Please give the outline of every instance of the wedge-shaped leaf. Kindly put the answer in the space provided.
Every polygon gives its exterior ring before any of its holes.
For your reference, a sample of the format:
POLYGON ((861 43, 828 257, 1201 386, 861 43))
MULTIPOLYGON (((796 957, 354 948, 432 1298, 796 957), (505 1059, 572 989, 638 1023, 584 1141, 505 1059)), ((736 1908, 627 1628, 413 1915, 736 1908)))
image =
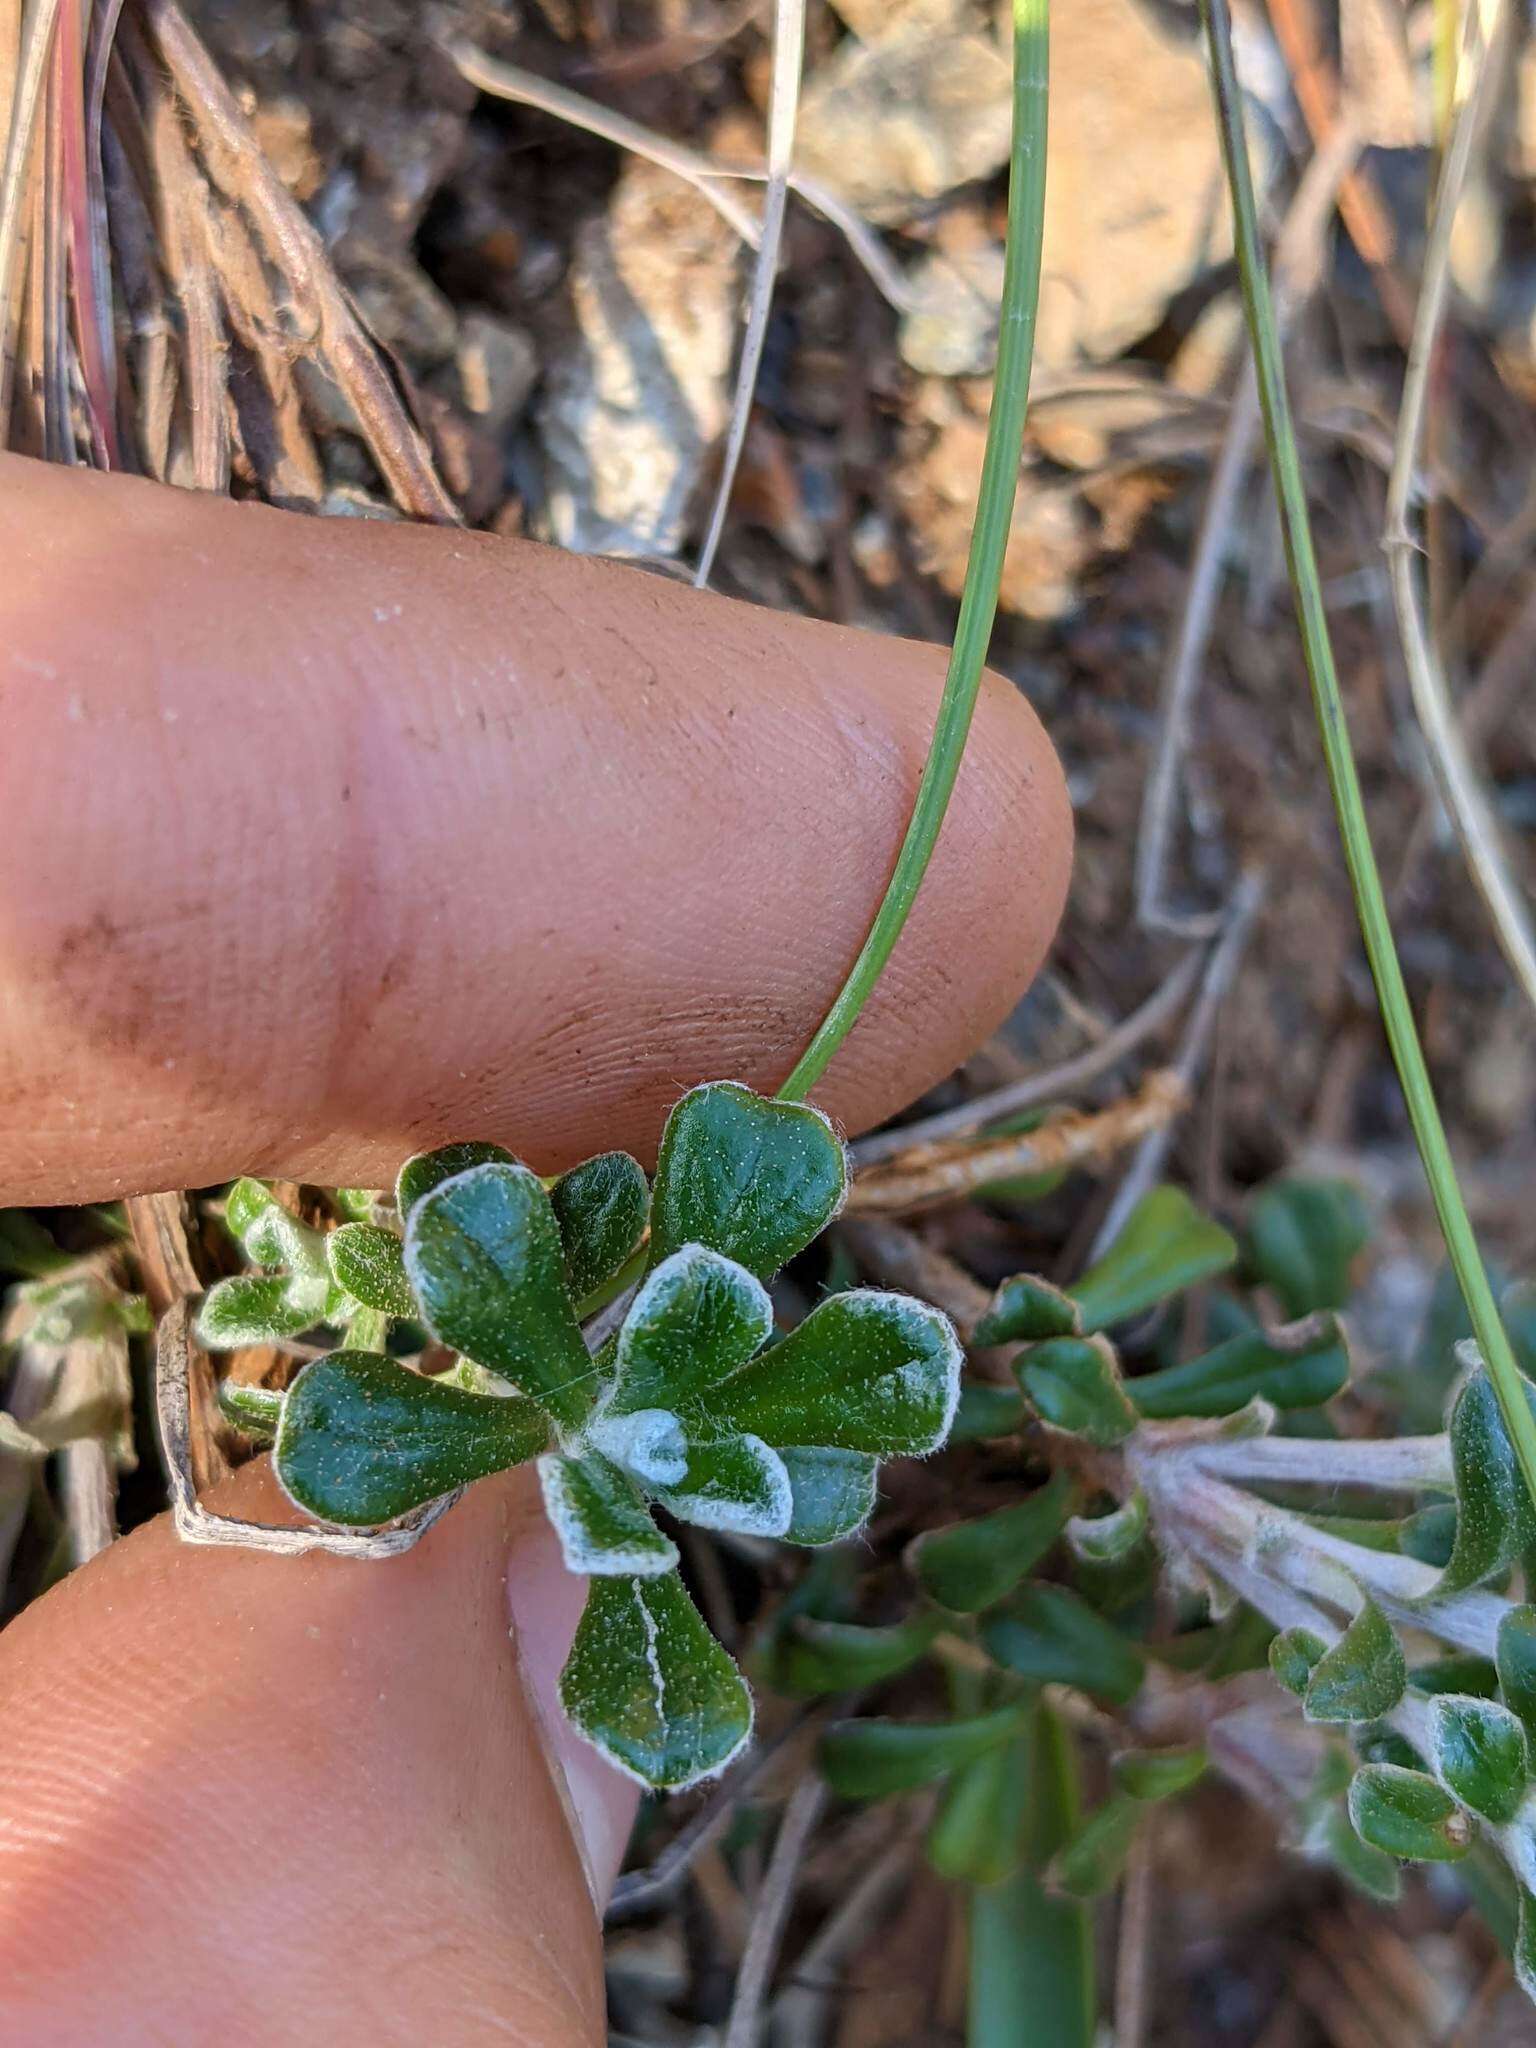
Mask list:
POLYGON ((1016 1872, 1023 1857, 1030 1787, 1029 1744, 1021 1738, 1001 1744, 955 1772, 943 1790, 926 1845, 929 1863, 946 1880, 982 1886, 996 1885, 1016 1872))
POLYGON ((1067 1684, 1114 1703, 1126 1703, 1140 1687, 1144 1667, 1139 1651, 1127 1638, 1067 1589, 1043 1583, 1024 1587, 1007 1606, 981 1623, 982 1642, 995 1661, 1007 1669, 1038 1682, 1067 1684))
POLYGON ((656 1486, 656 1496, 672 1514, 701 1528, 780 1538, 789 1530, 794 1506, 790 1478, 779 1455, 757 1436, 742 1434, 690 1445, 684 1475, 675 1485, 656 1486))
POLYGON ((1149 1527, 1148 1505, 1144 1494, 1139 1489, 1117 1508, 1099 1516, 1072 1516, 1064 1529, 1072 1553, 1084 1564, 1107 1566, 1123 1564, 1146 1538, 1149 1527))
POLYGON ((637 1161, 624 1152, 614 1151, 592 1157, 559 1178, 549 1190, 564 1249, 568 1282, 573 1299, 580 1304, 618 1275, 639 1245, 647 1220, 649 1193, 644 1172, 637 1161))
POLYGON ((823 1301, 791 1334, 693 1403, 693 1411, 715 1428, 753 1432, 773 1444, 821 1444, 880 1456, 923 1456, 943 1443, 957 1401, 962 1354, 951 1323, 940 1312, 901 1294, 855 1289, 823 1301))
POLYGON ((1329 1314, 1300 1343, 1276 1342, 1260 1331, 1239 1334, 1197 1358, 1129 1381, 1127 1390, 1138 1411, 1147 1418, 1214 1417, 1237 1412, 1257 1397, 1284 1411, 1317 1406, 1339 1393, 1349 1380, 1349 1354, 1341 1325, 1329 1314))
POLYGON ((1136 1425, 1139 1417, 1123 1386, 1113 1348, 1104 1337, 1046 1339, 1019 1356, 1014 1366, 1026 1395, 1046 1421, 1058 1428, 1103 1447, 1122 1441, 1136 1425))
POLYGON ((779 1633, 772 1657, 772 1678, 775 1689, 802 1697, 817 1697, 880 1683, 915 1664, 926 1653, 943 1624, 935 1615, 920 1615, 892 1626, 870 1627, 798 1616, 791 1618, 779 1633))
POLYGON ((1255 1197, 1249 1217, 1248 1263, 1255 1275, 1274 1290, 1289 1317, 1299 1317, 1318 1309, 1341 1309, 1349 1298, 1351 1265, 1369 1236, 1369 1218, 1358 1189, 1342 1179, 1294 1179, 1271 1182, 1255 1197))
POLYGON ((461 1141, 413 1157, 404 1164, 397 1178, 396 1203, 402 1220, 406 1219, 418 1200, 443 1183, 474 1167, 489 1164, 511 1165, 515 1163, 511 1154, 500 1145, 479 1141, 461 1141))
POLYGON ((415 1318, 419 1311, 405 1271, 403 1242, 395 1232, 369 1222, 351 1222, 342 1225, 325 1240, 331 1272, 337 1284, 365 1307, 399 1319, 415 1318))
POLYGON ((1340 1639, 1314 1666, 1302 1701, 1308 1720, 1323 1722, 1354 1722, 1381 1719, 1399 1703, 1407 1686, 1406 1664, 1401 1644, 1387 1619, 1369 1597, 1364 1597, 1360 1609, 1340 1639))
POLYGON ((1449 1428, 1457 1509, 1456 1537, 1451 1558, 1434 1590, 1437 1597, 1465 1590, 1501 1573, 1536 1540, 1536 1521, 1498 1407, 1497 1397, 1484 1369, 1479 1365, 1467 1378, 1454 1401, 1449 1428))
POLYGON ((881 1798, 932 1783, 1016 1736, 1026 1724, 1028 1709, 1022 1702, 970 1718, 932 1724, 866 1717, 834 1724, 823 1740, 820 1755, 822 1772, 832 1789, 843 1797, 863 1799, 881 1798))
POLYGON ((1536 1743, 1536 1605, 1520 1605, 1507 1612, 1499 1626, 1496 1657, 1499 1685, 1505 1704, 1520 1718, 1532 1743, 1536 1743))
POLYGON ((314 1327, 322 1320, 328 1303, 325 1283, 295 1283, 281 1275, 239 1275, 215 1282, 206 1295, 194 1328, 199 1343, 209 1350, 225 1350, 284 1341, 314 1327))
POLYGON ((1136 1750, 1121 1752, 1112 1761, 1112 1773, 1117 1786, 1132 1798, 1145 1802, 1157 1802, 1179 1796, 1195 1784, 1204 1774, 1208 1757, 1202 1747, 1163 1750, 1136 1750))
POLYGON ((490 1161, 464 1171, 418 1196, 410 1209, 405 1240, 405 1267, 428 1325, 444 1343, 506 1379, 543 1404, 564 1428, 578 1428, 589 1411, 594 1383, 590 1362, 566 1287, 563 1249, 550 1200, 537 1176, 525 1167, 490 1161))
POLYGON ((1441 1784, 1464 1806, 1496 1826, 1512 1821, 1523 1801, 1529 1778, 1529 1761, 1524 1727, 1514 1712, 1494 1701, 1470 1695, 1442 1694, 1431 1699, 1428 1710, 1430 1751, 1427 1760, 1441 1784))
POLYGON ((766 1289, 749 1271, 725 1256, 694 1243, 682 1249, 654 1268, 640 1287, 618 1337, 613 1387, 603 1403, 604 1414, 621 1414, 642 1408, 665 1407, 677 1412, 696 1401, 748 1362, 761 1348, 773 1330, 773 1311, 766 1289))
POLYGON ((847 1186, 846 1151, 826 1117, 807 1105, 770 1101, 735 1083, 719 1082, 697 1087, 682 1098, 669 1117, 661 1143, 652 1204, 652 1261, 657 1264, 689 1243, 703 1244, 733 1259, 765 1281, 818 1235, 840 1208, 847 1186))
POLYGON ((780 1447, 778 1454, 789 1479, 792 1496, 791 1520, 783 1535, 786 1541, 806 1547, 822 1547, 854 1535, 870 1519, 877 1496, 877 1464, 874 1458, 858 1452, 830 1447, 780 1447))
POLYGON ((1018 1390, 973 1381, 963 1386, 948 1441, 952 1444, 974 1442, 1017 1433, 1024 1426, 1026 1411, 1022 1395, 1018 1390))
POLYGON ((1470 1832, 1453 1798, 1427 1774, 1391 1764, 1374 1763, 1362 1766, 1351 1782, 1348 1798, 1349 1817, 1359 1837, 1369 1845, 1402 1861, 1448 1862, 1460 1860, 1470 1847, 1470 1832))
POLYGON ((1076 1899, 1090 1899, 1104 1894, 1119 1881, 1143 1815, 1140 1802, 1125 1794, 1113 1794, 1083 1824, 1053 1858, 1046 1872, 1047 1887, 1076 1899))
POLYGON ((750 1694, 733 1662, 710 1633, 675 1572, 654 1578, 598 1578, 591 1581, 587 1602, 559 1687, 563 1709, 577 1730, 623 1772, 647 1786, 675 1791, 721 1772, 747 1741, 753 1720, 750 1694))
POLYGON ((1228 1233, 1198 1210, 1180 1189, 1165 1184, 1151 1190, 1134 1208, 1107 1255, 1082 1276, 1072 1292, 1082 1314, 1082 1327, 1089 1332, 1105 1329, 1227 1269, 1236 1259, 1236 1245, 1228 1233))
POLYGON ((1027 1499, 978 1518, 920 1534, 908 1548, 908 1563, 923 1591, 942 1606, 956 1612, 978 1613, 1006 1598, 1055 1544, 1077 1497, 1076 1482, 1063 1470, 1058 1469, 1047 1483, 1027 1499))
POLYGON ((604 1456, 592 1451, 580 1457, 548 1452, 537 1461, 547 1515, 560 1540, 566 1568, 573 1573, 608 1577, 652 1577, 670 1571, 679 1557, 675 1546, 655 1525, 641 1495, 629 1478, 604 1456))
POLYGON ((1019 1274, 1004 1281, 996 1291, 988 1308, 972 1329, 972 1344, 985 1347, 1016 1341, 1037 1341, 1052 1337, 1082 1334, 1082 1317, 1076 1302, 1060 1288, 1038 1276, 1019 1274))
POLYGON ((1327 1653, 1328 1645, 1320 1635, 1304 1627, 1293 1627, 1276 1633, 1269 1646, 1269 1663, 1274 1676, 1284 1688, 1299 1698, 1304 1696, 1311 1681, 1312 1673, 1327 1653))
POLYGON ((550 1436, 547 1416, 527 1399, 482 1396, 430 1380, 384 1356, 362 1351, 338 1351, 303 1367, 284 1400, 274 1454, 274 1469, 287 1494, 301 1507, 325 1521, 348 1526, 374 1526, 482 1477, 525 1461, 544 1449, 550 1436))

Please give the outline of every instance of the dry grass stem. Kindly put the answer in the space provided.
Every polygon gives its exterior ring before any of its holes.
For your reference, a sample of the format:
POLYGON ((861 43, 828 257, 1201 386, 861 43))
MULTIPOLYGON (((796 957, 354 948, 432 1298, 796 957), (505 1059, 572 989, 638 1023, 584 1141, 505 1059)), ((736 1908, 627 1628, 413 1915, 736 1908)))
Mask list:
POLYGON ((1189 1102, 1187 1085, 1174 1070, 1152 1072, 1137 1092, 1098 1112, 1065 1112, 1026 1134, 989 1139, 922 1145, 855 1176, 845 1214, 909 1214, 965 1199, 991 1181, 1101 1161, 1167 1126, 1189 1102))

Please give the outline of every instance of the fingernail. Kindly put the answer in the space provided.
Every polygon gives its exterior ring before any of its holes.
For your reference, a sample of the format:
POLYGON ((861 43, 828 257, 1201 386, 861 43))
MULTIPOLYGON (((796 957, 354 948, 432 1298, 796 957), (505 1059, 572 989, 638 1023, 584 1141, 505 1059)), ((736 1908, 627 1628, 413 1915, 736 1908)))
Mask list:
POLYGON ((556 1786, 564 1802, 599 1917, 606 1906, 632 1828, 639 1789, 577 1735, 563 1715, 559 1702, 559 1678, 585 1603, 587 1580, 566 1570, 554 1533, 541 1513, 534 1518, 508 1559, 507 1592, 512 1638, 526 1695, 541 1727, 556 1786))

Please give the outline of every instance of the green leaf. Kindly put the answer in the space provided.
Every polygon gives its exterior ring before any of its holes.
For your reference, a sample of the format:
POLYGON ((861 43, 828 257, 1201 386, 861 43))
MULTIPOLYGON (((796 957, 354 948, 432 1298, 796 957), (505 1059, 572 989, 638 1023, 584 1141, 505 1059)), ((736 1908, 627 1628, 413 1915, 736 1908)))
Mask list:
POLYGON ((587 1603, 559 1684, 562 1707, 575 1728, 625 1774, 652 1788, 678 1790, 719 1773, 745 1745, 753 1725, 750 1693, 731 1659, 709 1632, 675 1572, 656 1578, 597 1578, 590 1582, 587 1603))
POLYGON ((1327 1652, 1328 1645, 1320 1635, 1305 1627, 1293 1627, 1280 1632, 1271 1641, 1268 1654, 1272 1673, 1283 1687, 1297 1697, 1304 1697, 1315 1669, 1327 1652))
POLYGON ((1200 1747, 1162 1750, 1134 1750, 1122 1752, 1111 1761, 1115 1783, 1131 1798, 1150 1803, 1180 1796, 1203 1776, 1207 1762, 1206 1751, 1200 1747))
POLYGON ((678 1561, 677 1547, 659 1531, 636 1487, 618 1467, 595 1451, 580 1457, 548 1452, 537 1461, 547 1516, 559 1538, 567 1571, 591 1576, 651 1577, 670 1571, 678 1561))
POLYGON ((1322 1814, 1309 1837, 1308 1847, 1328 1862, 1357 1891, 1378 1903, 1394 1904, 1401 1895, 1402 1885, 1398 1863, 1380 1848, 1363 1840, 1351 1821, 1344 1802, 1335 1799, 1322 1814))
POLYGON ((1369 1218, 1358 1190, 1345 1180, 1297 1178, 1270 1182, 1253 1200, 1249 1220, 1247 1262, 1255 1276, 1273 1289, 1289 1318, 1301 1317, 1314 1310, 1343 1308, 1349 1297, 1351 1264, 1369 1238, 1369 1218))
POLYGON ((1005 1280, 996 1290, 988 1307, 972 1330, 971 1343, 982 1348, 1016 1341, 1036 1341, 1059 1336, 1082 1334, 1082 1318, 1077 1304, 1063 1290, 1039 1276, 1020 1274, 1005 1280))
POLYGON ((605 1416, 658 1406, 679 1412, 689 1401, 701 1397, 748 1362, 773 1332, 773 1310, 765 1287, 741 1265, 698 1244, 685 1247, 654 1268, 638 1290, 617 1340, 614 1383, 602 1406, 605 1416))
POLYGON ((353 1222, 341 1225, 325 1240, 331 1272, 337 1284, 363 1305, 396 1319, 412 1319, 419 1313, 405 1271, 403 1242, 395 1232, 370 1222, 353 1222))
POLYGON ((1302 1700, 1307 1719, 1317 1722, 1349 1722, 1377 1720, 1389 1713, 1402 1698, 1407 1682, 1406 1662, 1396 1634, 1376 1604, 1367 1596, 1342 1637, 1315 1665, 1302 1700))
POLYGON ((245 1176, 232 1184, 225 1197, 225 1224, 255 1265, 285 1269, 295 1276, 315 1278, 327 1273, 323 1235, 298 1220, 279 1202, 266 1185, 245 1176))
POLYGON ((694 1403, 691 1408, 709 1427, 750 1432, 773 1444, 819 1444, 881 1456, 923 1456, 943 1443, 957 1401, 962 1354, 950 1322, 940 1312, 901 1294, 856 1289, 824 1300, 792 1333, 694 1403))
POLYGON ((1139 1419, 1122 1383, 1113 1347, 1101 1336, 1085 1338, 1067 1337, 1047 1340, 1028 1349, 1014 1364, 1025 1393, 1047 1423, 1102 1447, 1119 1443, 1132 1431, 1139 1419))
POLYGON ((689 1243, 701 1244, 734 1259, 764 1281, 820 1234, 840 1208, 848 1184, 846 1151, 827 1118, 806 1104, 767 1100, 737 1083, 721 1082, 694 1088, 673 1109, 662 1137, 653 1197, 651 1258, 656 1265, 689 1243))
POLYGON ((1496 1659, 1499 1682, 1505 1704, 1520 1718, 1531 1741, 1536 1744, 1536 1605, 1522 1605, 1510 1609, 1501 1620, 1498 1631, 1496 1659))
POLYGON ((926 1653, 943 1624, 936 1616, 920 1615, 892 1626, 870 1627, 800 1616, 792 1617, 779 1633, 771 1659, 774 1688, 804 1698, 854 1690, 879 1683, 914 1665, 926 1653))
POLYGON ((216 1395, 221 1414, 237 1428, 249 1435, 269 1442, 275 1437, 285 1397, 278 1392, 225 1378, 217 1382, 216 1395))
POLYGON ((1236 1245, 1228 1233, 1194 1207, 1182 1190, 1168 1184, 1152 1189, 1135 1207, 1107 1255, 1084 1275, 1072 1291, 1082 1315, 1084 1331, 1094 1332, 1124 1321, 1163 1300, 1227 1269, 1236 1259, 1236 1245))
MULTIPOLYGON (((1536 1520, 1499 1410, 1497 1396, 1481 1365, 1469 1375, 1454 1400, 1449 1427, 1457 1508, 1456 1538, 1451 1558, 1433 1592, 1436 1598, 1468 1589, 1500 1574, 1536 1540, 1536 1520)), ((1533 1391, 1522 1381, 1527 1401, 1533 1391)))
POLYGON ((380 1191, 361 1188, 338 1188, 330 1191, 331 1204, 345 1220, 369 1222, 374 1220, 374 1212, 381 1199, 380 1191))
POLYGON ((948 1441, 952 1445, 981 1441, 1017 1433, 1024 1426, 1026 1411, 1021 1393, 1015 1389, 973 1381, 962 1386, 958 1405, 948 1441))
POLYGON ((1023 1738, 1003 1743, 956 1771, 943 1789, 926 1844, 928 1860, 938 1874, 950 1881, 992 1886, 1014 1874, 1025 1852, 1024 1832, 1029 1803, 1029 1744, 1023 1738))
POLYGON ((1079 1825, 1077 1775, 1072 1737, 1059 1718, 1043 1707, 1036 1708, 1027 1742, 1029 1795, 1025 1829, 1025 1867, 1001 1884, 976 1891, 970 1907, 968 2048, 1091 2048, 1095 2038, 1095 1998, 1091 1920, 1082 1904, 1046 1893, 1038 1874, 1079 1825))
POLYGON ((1129 1381, 1126 1391, 1141 1414, 1149 1418, 1216 1417, 1237 1412, 1257 1397, 1284 1411, 1317 1406, 1338 1394, 1349 1381, 1349 1355, 1343 1329, 1335 1317, 1327 1316, 1315 1334, 1298 1347, 1273 1342, 1260 1330, 1239 1334, 1197 1358, 1129 1381))
POLYGON ((908 1564, 926 1594, 944 1607, 957 1612, 978 1613, 1006 1598, 1054 1545, 1077 1498, 1077 1485, 1065 1471, 1057 1470, 1046 1485, 1021 1502, 980 1517, 919 1535, 908 1548, 908 1564))
POLYGON ((877 1465, 874 1459, 862 1453, 830 1447, 780 1447, 778 1454, 789 1479, 792 1496, 791 1519, 783 1540, 802 1546, 819 1547, 839 1541, 858 1532, 873 1513, 877 1490, 877 1465))
POLYGON ((324 1520, 344 1526, 376 1526, 479 1478, 525 1461, 544 1449, 550 1436, 547 1417, 530 1401, 473 1394, 430 1380, 381 1355, 342 1350, 306 1365, 295 1378, 283 1405, 273 1460, 277 1477, 295 1504, 324 1520))
POLYGON ((620 1416, 598 1415, 584 1435, 586 1446, 610 1459, 646 1487, 676 1485, 683 1481, 688 1469, 689 1455, 686 1436, 677 1417, 666 1409, 644 1409, 620 1416))
POLYGON ((572 1297, 578 1304, 593 1296, 620 1272, 640 1244, 647 1218, 649 1195, 645 1174, 637 1161, 625 1152, 613 1151, 592 1157, 557 1179, 549 1192, 564 1248, 568 1281, 572 1297))
POLYGON ((1139 1650, 1111 1625, 1065 1588, 1043 1584, 1024 1587, 1005 1608, 981 1623, 981 1638, 988 1653, 1003 1667, 1036 1682, 1067 1684, 1114 1703, 1127 1703, 1140 1686, 1144 1668, 1139 1650))
POLYGON ((403 1165, 397 1178, 396 1197, 397 1207, 403 1222, 421 1198, 448 1180, 475 1167, 487 1164, 512 1165, 516 1163, 509 1151, 494 1143, 463 1140, 414 1157, 403 1165))
POLYGON ((470 1168, 416 1196, 409 1213, 405 1244, 405 1267, 426 1321, 440 1340, 540 1401, 564 1428, 579 1428, 589 1411, 594 1383, 592 1367, 566 1287, 563 1250, 549 1198, 537 1176, 524 1166, 492 1162, 470 1168))
POLYGON ((1101 1896, 1119 1881, 1143 1813, 1138 1801, 1125 1794, 1114 1794, 1095 1811, 1053 1858, 1045 1877, 1050 1888, 1082 1901, 1101 1896))
POLYGON ((1065 1532, 1072 1553, 1084 1564, 1105 1566, 1123 1564, 1146 1538, 1150 1526, 1146 1496, 1139 1489, 1113 1511, 1094 1516, 1072 1516, 1066 1525, 1065 1532))
POLYGON ((1454 1552, 1457 1523, 1457 1512, 1452 1502, 1434 1502, 1404 1518, 1399 1527, 1399 1548, 1403 1554, 1442 1570, 1448 1565, 1454 1552))
POLYGON ((323 1318, 328 1301, 325 1285, 294 1283, 284 1275, 239 1275, 215 1282, 206 1295, 195 1324, 196 1339, 206 1350, 217 1351, 283 1342, 315 1327, 323 1318))
POLYGON ((1468 1853, 1470 1834, 1453 1798, 1427 1774, 1391 1764, 1375 1763, 1362 1766, 1349 1786, 1348 1813, 1355 1830, 1364 1842, 1388 1855, 1407 1861, 1452 1862, 1468 1853))
POLYGON ((1017 1735, 1025 1723, 1029 1708, 1020 1702, 971 1718, 935 1723, 908 1722, 877 1718, 861 1718, 833 1724, 821 1742, 820 1766, 831 1788, 842 1797, 858 1799, 882 1798, 932 1783, 1017 1735))
POLYGON ((677 1483, 655 1487, 656 1497, 672 1514, 701 1528, 774 1538, 784 1536, 792 1523, 793 1499, 789 1476, 779 1455, 757 1436, 743 1434, 690 1445, 684 1474, 677 1483))
POLYGON ((1525 1733, 1521 1720, 1506 1707, 1494 1701, 1470 1695, 1442 1694, 1432 1697, 1428 1709, 1430 1752, 1427 1758, 1438 1780, 1461 1804, 1491 1823, 1501 1826, 1513 1819, 1523 1800, 1530 1771, 1525 1733))

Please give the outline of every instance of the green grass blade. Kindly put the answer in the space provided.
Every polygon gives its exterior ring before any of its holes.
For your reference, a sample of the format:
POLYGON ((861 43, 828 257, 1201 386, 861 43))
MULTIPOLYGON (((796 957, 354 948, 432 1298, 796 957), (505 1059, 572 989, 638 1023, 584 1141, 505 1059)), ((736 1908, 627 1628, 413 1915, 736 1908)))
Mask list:
POLYGON ((1384 1025, 1446 1246, 1528 1490, 1536 1502, 1536 1427, 1464 1202, 1412 1014, 1371 841, 1332 650, 1258 226, 1226 0, 1200 0, 1209 45, 1219 128, 1233 205, 1238 261, 1269 453, 1299 625, 1347 867, 1384 1025))
POLYGON ((912 814, 888 889, 846 982, 806 1050, 779 1092, 784 1099, 800 1100, 810 1091, 850 1032, 897 942, 926 873, 958 774, 989 644, 1017 488, 1034 343, 1042 239, 1046 161, 1049 0, 1014 0, 1013 125, 1005 267, 997 364, 977 510, 952 652, 929 753, 912 814))

